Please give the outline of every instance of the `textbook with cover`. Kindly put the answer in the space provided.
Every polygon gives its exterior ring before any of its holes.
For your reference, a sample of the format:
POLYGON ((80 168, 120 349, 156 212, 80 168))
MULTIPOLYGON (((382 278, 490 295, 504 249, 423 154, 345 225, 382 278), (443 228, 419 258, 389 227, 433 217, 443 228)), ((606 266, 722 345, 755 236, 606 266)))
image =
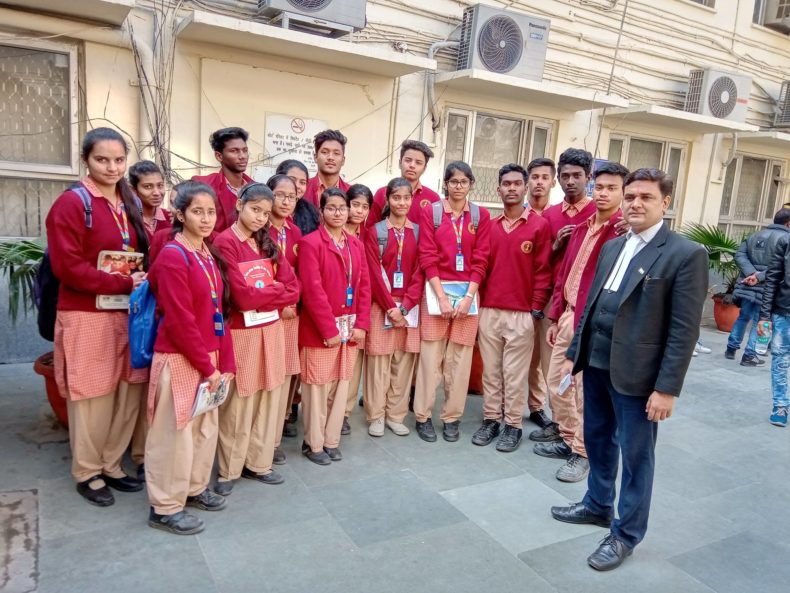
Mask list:
POLYGON ((224 376, 220 378, 216 391, 210 391, 208 381, 201 382, 198 387, 195 398, 191 415, 193 419, 202 414, 218 407, 226 400, 229 393, 230 386, 230 382, 226 382, 224 376))
MULTIPOLYGON (((238 264, 243 277, 248 286, 256 288, 262 288, 274 284, 274 269, 270 259, 261 259, 252 261, 242 262, 238 264)), ((242 311, 245 323, 245 327, 252 327, 274 321, 280 318, 278 310, 260 312, 262 311, 242 311)))
POLYGON ((356 321, 356 314, 350 314, 348 315, 344 315, 334 318, 342 344, 350 341, 356 321))
MULTIPOLYGON (((143 266, 144 254, 135 252, 103 250, 99 252, 97 263, 97 269, 110 274, 128 277, 135 272, 144 272, 143 266)), ((121 294, 117 295, 96 295, 96 308, 100 310, 128 310, 130 294, 121 294)))
MULTIPOLYGON (((468 291, 469 286, 469 282, 459 281, 440 281, 443 289, 450 302, 450 305, 455 308, 468 291)), ((430 315, 441 315, 441 310, 439 304, 438 298, 429 282, 426 282, 426 286, 425 291, 427 303, 427 310, 430 315)), ((469 315, 478 315, 478 296, 476 293, 469 308, 469 315)))

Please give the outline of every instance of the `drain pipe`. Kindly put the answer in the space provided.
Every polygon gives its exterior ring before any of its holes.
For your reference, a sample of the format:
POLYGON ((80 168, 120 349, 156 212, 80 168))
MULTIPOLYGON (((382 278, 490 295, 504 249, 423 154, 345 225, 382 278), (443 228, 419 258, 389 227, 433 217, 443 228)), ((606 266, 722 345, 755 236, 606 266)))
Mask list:
MULTIPOLYGON (((435 71, 427 71, 425 78, 427 107, 430 111, 431 117, 431 126, 434 133, 434 144, 435 142, 435 133, 438 129, 440 124, 435 103, 435 71)), ((432 60, 438 50, 450 47, 459 47, 459 41, 440 41, 432 44, 429 48, 427 57, 432 60)), ((426 105, 424 103, 420 122, 424 121, 425 115, 425 109, 426 105)))

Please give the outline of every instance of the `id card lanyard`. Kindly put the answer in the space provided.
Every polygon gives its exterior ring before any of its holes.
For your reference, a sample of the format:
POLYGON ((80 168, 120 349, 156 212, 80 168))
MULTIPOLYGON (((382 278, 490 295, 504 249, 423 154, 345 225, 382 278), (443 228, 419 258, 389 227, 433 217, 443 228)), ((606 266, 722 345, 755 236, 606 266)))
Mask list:
POLYGON ((342 253, 342 248, 333 238, 333 241, 340 252, 341 259, 343 262, 347 278, 346 299, 345 303, 346 307, 351 307, 353 303, 353 287, 352 283, 353 275, 353 264, 349 241, 347 237, 345 245, 348 255, 348 266, 342 253))
POLYGON ((287 255, 286 254, 287 248, 287 237, 284 223, 283 226, 278 232, 277 240, 278 242, 278 246, 283 256, 287 255))
POLYGON ((116 224, 121 235, 124 251, 133 251, 131 245, 128 220, 125 207, 122 202, 120 205, 121 216, 119 217, 116 211, 108 201, 107 203, 116 224))
POLYGON ((212 270, 210 275, 200 256, 195 252, 193 252, 196 259, 207 279, 210 287, 211 296, 215 311, 213 317, 214 331, 217 336, 224 336, 224 320, 219 305, 219 296, 217 290, 218 282, 217 277, 217 273, 213 258, 209 256, 209 266, 212 270))
POLYGON ((398 245, 398 249, 396 261, 396 270, 393 274, 393 288, 403 289, 404 285, 404 275, 401 270, 403 249, 405 237, 405 226, 403 229, 399 230, 393 227, 393 232, 398 245))
POLYGON ((459 223, 458 225, 450 219, 456 236, 457 249, 455 270, 459 272, 464 272, 464 259, 462 251, 462 241, 464 225, 465 213, 462 213, 459 219, 459 223))

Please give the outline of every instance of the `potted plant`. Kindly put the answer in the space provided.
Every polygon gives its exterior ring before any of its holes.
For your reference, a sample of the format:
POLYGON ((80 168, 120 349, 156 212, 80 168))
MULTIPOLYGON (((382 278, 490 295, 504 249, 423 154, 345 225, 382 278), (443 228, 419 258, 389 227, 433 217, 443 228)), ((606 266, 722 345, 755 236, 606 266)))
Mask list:
POLYGON ((721 277, 723 284, 711 286, 711 292, 720 286, 724 291, 713 292, 712 297, 714 304, 714 319, 719 331, 730 332, 735 321, 739 314, 739 308, 733 301, 733 293, 741 270, 733 258, 744 237, 737 239, 732 238, 717 226, 692 223, 679 232, 685 237, 703 246, 707 250, 709 261, 709 267, 721 277))
MULTIPOLYGON (((14 325, 21 314, 26 315, 35 310, 34 282, 38 267, 43 258, 45 247, 43 239, 26 240, 28 239, 0 242, 0 274, 7 280, 9 296, 8 313, 11 321, 14 325)), ((34 371, 45 379, 47 397, 57 418, 64 427, 68 427, 66 400, 60 394, 55 380, 53 356, 51 351, 39 357, 34 364, 34 371)))

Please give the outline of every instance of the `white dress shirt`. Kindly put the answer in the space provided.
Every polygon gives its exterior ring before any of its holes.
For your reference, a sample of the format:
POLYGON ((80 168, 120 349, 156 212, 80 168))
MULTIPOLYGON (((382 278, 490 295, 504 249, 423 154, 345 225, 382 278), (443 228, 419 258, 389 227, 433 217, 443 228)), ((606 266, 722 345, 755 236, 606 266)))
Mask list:
POLYGON ((604 289, 614 292, 618 291, 631 261, 649 242, 653 240, 663 225, 663 219, 655 225, 637 234, 629 231, 626 236, 626 242, 620 253, 618 258, 604 286, 604 289))

